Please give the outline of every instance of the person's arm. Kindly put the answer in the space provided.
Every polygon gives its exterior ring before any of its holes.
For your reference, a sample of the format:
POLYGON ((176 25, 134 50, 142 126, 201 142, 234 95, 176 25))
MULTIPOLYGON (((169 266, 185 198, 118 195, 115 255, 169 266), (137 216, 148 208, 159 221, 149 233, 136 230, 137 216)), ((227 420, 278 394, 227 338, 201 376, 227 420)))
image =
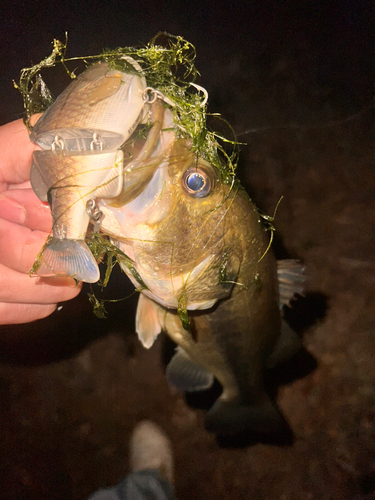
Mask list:
POLYGON ((55 310, 58 302, 73 299, 80 291, 81 287, 76 285, 72 278, 40 278, 32 277, 28 274, 52 227, 52 220, 49 207, 37 198, 30 186, 29 179, 32 153, 37 147, 30 142, 27 130, 21 119, 0 127, 0 324, 13 324, 30 322, 47 316, 55 310))

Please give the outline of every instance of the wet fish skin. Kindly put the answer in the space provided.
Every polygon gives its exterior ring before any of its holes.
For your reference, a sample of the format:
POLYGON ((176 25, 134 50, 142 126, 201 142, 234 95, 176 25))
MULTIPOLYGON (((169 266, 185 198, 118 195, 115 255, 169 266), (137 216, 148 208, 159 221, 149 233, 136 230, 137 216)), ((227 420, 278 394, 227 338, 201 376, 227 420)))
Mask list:
MULTIPOLYGON (((119 206, 112 206, 110 201, 101 203, 100 208, 105 214, 102 229, 111 234, 116 245, 134 260, 134 264, 147 288, 141 292, 137 313, 136 330, 144 346, 150 348, 160 331, 165 331, 183 351, 183 362, 179 363, 179 351, 172 360, 173 370, 167 371, 171 383, 183 390, 203 390, 212 380, 209 375, 213 374, 223 386, 223 393, 206 416, 206 428, 217 434, 228 434, 246 431, 272 433, 285 427, 284 420, 264 389, 264 376, 268 358, 274 366, 278 360, 288 356, 280 345, 281 336, 290 337, 289 355, 300 347, 299 341, 285 325, 282 330, 278 296, 277 266, 272 251, 268 250, 269 234, 264 228, 256 208, 237 181, 233 187, 222 183, 217 169, 200 158, 197 163, 188 141, 174 140, 168 144, 160 158, 159 165, 145 190, 129 203, 119 206), (202 198, 186 190, 186 174, 198 170, 206 173, 211 179, 211 188, 202 198), (187 311, 190 323, 188 328, 182 324, 179 308, 187 311), (184 368, 179 375, 179 365, 184 368)), ((134 278, 128 273, 131 280, 138 286, 134 278)))
POLYGON ((229 297, 221 300, 217 305, 205 312, 189 312, 193 335, 183 329, 178 317, 175 313, 168 310, 161 319, 163 328, 176 343, 181 346, 196 363, 215 375, 223 387, 223 393, 207 415, 205 423, 207 429, 217 434, 237 433, 248 430, 256 432, 276 432, 284 427, 284 421, 264 390, 264 373, 267 359, 271 354, 280 336, 281 320, 277 300, 278 294, 277 290, 276 265, 273 255, 269 252, 259 261, 268 244, 267 238, 254 208, 242 193, 238 193, 227 216, 226 224, 233 227, 228 236, 242 246, 243 256, 236 282, 229 297))

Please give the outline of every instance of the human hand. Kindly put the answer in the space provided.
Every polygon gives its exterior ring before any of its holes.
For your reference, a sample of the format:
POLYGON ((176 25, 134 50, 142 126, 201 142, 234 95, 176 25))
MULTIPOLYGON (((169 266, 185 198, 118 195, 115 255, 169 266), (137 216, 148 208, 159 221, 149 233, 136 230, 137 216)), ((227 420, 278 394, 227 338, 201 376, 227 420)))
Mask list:
POLYGON ((58 302, 69 300, 75 297, 81 291, 81 285, 77 286, 73 278, 52 278, 30 277, 28 273, 51 230, 52 220, 48 204, 41 202, 33 192, 29 181, 32 153, 38 147, 30 142, 28 132, 21 119, 0 127, 0 325, 26 323, 48 316, 56 309, 58 302))

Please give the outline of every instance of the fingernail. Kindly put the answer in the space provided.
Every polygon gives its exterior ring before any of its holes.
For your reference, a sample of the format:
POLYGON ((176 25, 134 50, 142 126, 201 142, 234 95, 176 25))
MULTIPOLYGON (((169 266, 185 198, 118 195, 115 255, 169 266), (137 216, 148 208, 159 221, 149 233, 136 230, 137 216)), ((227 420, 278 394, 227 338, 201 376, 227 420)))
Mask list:
POLYGON ((26 211, 25 207, 16 201, 9 197, 5 195, 0 195, 0 218, 23 225, 26 219, 26 211))

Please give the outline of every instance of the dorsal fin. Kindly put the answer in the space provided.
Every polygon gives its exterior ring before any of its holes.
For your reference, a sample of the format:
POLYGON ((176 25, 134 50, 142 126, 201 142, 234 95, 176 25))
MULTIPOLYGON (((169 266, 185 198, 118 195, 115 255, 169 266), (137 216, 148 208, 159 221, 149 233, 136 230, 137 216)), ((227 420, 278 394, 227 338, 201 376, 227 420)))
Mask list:
POLYGON ((303 295, 305 288, 305 283, 307 279, 306 275, 304 274, 305 266, 298 260, 294 259, 278 260, 277 263, 277 271, 279 287, 279 306, 281 310, 284 305, 290 307, 291 301, 296 294, 303 295))

